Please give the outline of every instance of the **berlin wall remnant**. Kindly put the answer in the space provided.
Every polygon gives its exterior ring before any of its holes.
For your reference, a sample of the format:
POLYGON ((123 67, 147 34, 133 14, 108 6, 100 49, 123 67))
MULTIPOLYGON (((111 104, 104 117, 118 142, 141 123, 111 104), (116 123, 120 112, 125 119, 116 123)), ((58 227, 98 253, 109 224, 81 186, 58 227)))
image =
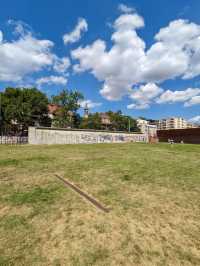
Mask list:
POLYGON ((33 127, 29 127, 28 142, 30 144, 83 144, 106 143, 112 143, 135 142, 148 142, 148 136, 144 134, 139 134, 119 132, 114 132, 82 130, 63 129, 53 128, 33 127))

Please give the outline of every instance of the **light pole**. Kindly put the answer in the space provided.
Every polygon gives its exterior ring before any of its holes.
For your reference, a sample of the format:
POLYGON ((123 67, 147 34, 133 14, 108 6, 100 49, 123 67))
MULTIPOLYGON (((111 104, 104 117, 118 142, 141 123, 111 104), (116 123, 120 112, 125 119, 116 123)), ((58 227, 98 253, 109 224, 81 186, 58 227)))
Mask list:
POLYGON ((128 132, 130 132, 131 125, 130 124, 130 117, 128 120, 128 132))

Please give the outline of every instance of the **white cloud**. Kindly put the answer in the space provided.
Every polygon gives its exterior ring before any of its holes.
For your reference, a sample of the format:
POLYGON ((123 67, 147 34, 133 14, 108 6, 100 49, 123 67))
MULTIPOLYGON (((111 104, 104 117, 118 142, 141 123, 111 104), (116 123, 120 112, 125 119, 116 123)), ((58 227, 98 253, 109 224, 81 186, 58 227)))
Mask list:
POLYGON ((9 20, 7 25, 14 27, 13 33, 14 37, 11 41, 3 40, 3 35, 0 30, 0 81, 14 82, 18 84, 23 84, 23 82, 26 82, 26 76, 39 71, 44 70, 53 70, 58 73, 63 75, 64 77, 57 77, 52 75, 50 80, 46 79, 42 80, 46 83, 50 82, 55 83, 62 84, 66 84, 66 77, 68 74, 67 71, 71 63, 68 57, 59 58, 52 50, 54 43, 49 40, 41 40, 34 37, 29 26, 23 22, 13 21, 15 20, 9 20))
MULTIPOLYGON (((177 78, 190 79, 200 75, 200 25, 181 19, 170 22, 168 26, 160 29, 156 35, 154 44, 148 49, 142 38, 138 35, 137 30, 145 26, 144 19, 140 16, 131 8, 121 3, 118 8, 124 13, 117 18, 113 24, 114 31, 111 37, 112 44, 109 49, 105 41, 98 39, 91 44, 84 47, 80 47, 71 52, 72 59, 78 60, 73 67, 75 72, 81 72, 88 71, 94 75, 102 84, 100 92, 103 97, 109 100, 118 100, 127 95, 133 102, 127 107, 131 109, 146 109, 153 103, 169 103, 184 102, 184 106, 191 106, 196 104, 200 104, 200 93, 198 88, 189 88, 185 90, 175 91, 167 90, 164 93, 159 84, 165 80, 177 78)), ((68 57, 60 58, 51 51, 55 43, 48 40, 43 40, 36 38, 26 24, 17 22, 10 21, 10 25, 14 25, 14 34, 15 38, 10 41, 5 40, 2 31, 0 31, 0 81, 7 81, 24 82, 23 78, 32 73, 47 69, 52 70, 60 74, 47 76, 37 80, 37 85, 46 84, 57 84, 64 85, 67 83, 68 71, 71 63, 68 57)), ((88 30, 87 20, 80 18, 74 30, 70 33, 63 36, 64 44, 73 43, 79 40, 84 32, 88 30)))
MULTIPOLYGON (((147 51, 145 43, 138 35, 136 30, 144 26, 144 21, 142 17, 135 13, 121 14, 114 23, 114 32, 111 37, 113 44, 108 50, 105 41, 99 39, 90 45, 84 47, 80 47, 72 52, 72 58, 79 61, 74 67, 74 72, 88 71, 92 73, 99 81, 104 82, 100 91, 101 95, 109 100, 120 100, 123 96, 132 94, 132 88, 136 88, 141 86, 141 84, 158 83, 179 77, 186 79, 192 78, 196 76, 200 75, 200 26, 185 20, 178 20, 170 22, 168 26, 161 29, 155 36, 155 42, 147 51)), ((140 104, 139 108, 146 107, 151 103, 140 104)), ((134 102, 131 107, 138 106, 134 102)), ((182 96, 178 93, 177 98, 182 96)))
POLYGON ((23 83, 19 83, 18 82, 17 87, 22 88, 35 88, 35 84, 22 82, 23 83))
POLYGON ((16 35, 23 36, 21 35, 26 35, 28 33, 32 32, 31 27, 29 25, 22 21, 16 21, 12 19, 9 19, 7 22, 8 25, 13 27, 14 28, 13 33, 16 35))
POLYGON ((167 27, 160 29, 159 33, 155 37, 156 43, 152 45, 146 53, 146 59, 142 70, 143 74, 143 78, 148 81, 159 82, 174 78, 180 76, 187 78, 193 77, 200 74, 200 65, 194 58, 198 57, 199 55, 197 47, 200 47, 199 37, 200 35, 200 26, 194 23, 190 23, 189 21, 180 19, 172 22, 167 27), (196 47, 193 46, 196 44, 196 47))
POLYGON ((91 109, 92 108, 98 107, 102 105, 102 103, 98 102, 94 102, 91 100, 84 100, 80 102, 81 107, 84 108, 87 106, 87 107, 91 109))
POLYGON ((151 106, 150 105, 149 103, 142 103, 136 104, 135 103, 127 105, 127 109, 133 109, 140 110, 147 109, 151 106))
POLYGON ((189 101, 184 104, 185 107, 189 107, 195 105, 200 105, 200 94, 199 96, 195 96, 190 99, 189 101))
POLYGON ((200 94, 200 89, 198 88, 188 88, 188 89, 180 91, 174 91, 168 90, 163 93, 157 100, 157 103, 161 104, 164 103, 169 103, 184 102, 190 100, 191 98, 200 94))
POLYGON ((41 84, 46 84, 50 85, 53 84, 66 85, 67 83, 67 79, 65 77, 59 76, 50 76, 48 77, 43 77, 37 80, 36 83, 39 86, 43 85, 41 84))
MULTIPOLYGON (((166 75, 168 76, 163 75, 163 80, 170 78, 172 78, 183 75, 183 78, 191 78, 196 76, 200 74, 200 63, 197 61, 200 57, 200 50, 199 52, 200 44, 200 26, 194 23, 191 23, 187 20, 182 20, 182 19, 171 22, 168 27, 162 28, 159 32, 154 38, 164 47, 164 52, 159 55, 159 61, 164 60, 167 69, 171 69, 173 71, 170 75, 166 75)), ((157 51, 155 48, 155 55, 157 51)), ((154 47, 154 45, 152 49, 156 47, 154 47)))
POLYGON ((189 56, 188 55, 189 59, 188 68, 186 72, 184 74, 183 78, 186 79, 191 79, 200 75, 200 35, 197 37, 190 41, 189 46, 186 51, 189 56))
POLYGON ((79 18, 78 22, 75 28, 72 32, 64 34, 63 36, 63 40, 65 45, 69 43, 73 43, 78 41, 81 37, 81 35, 82 33, 87 31, 88 30, 88 26, 87 21, 83 18, 79 18))
POLYGON ((55 62, 53 68, 56 72, 60 73, 64 73, 62 74, 66 73, 66 72, 71 64, 69 58, 67 57, 60 58, 56 57, 55 60, 55 62))
MULTIPOLYGON (((130 33, 126 31, 133 31, 135 29, 140 28, 144 26, 144 21, 142 17, 137 14, 123 14, 114 22, 114 26, 117 32, 121 31, 121 33, 130 33)), ((131 35, 130 37, 132 37, 131 35)))
POLYGON ((22 34, 20 32, 18 38, 11 41, 5 41, 7 40, 2 41, 2 33, 0 37, 1 38, 0 47, 0 81, 10 81, 14 82, 22 80, 25 75, 42 70, 46 67, 52 65, 54 56, 51 51, 52 46, 53 47, 54 43, 48 40, 41 40, 34 37, 31 33, 24 30, 22 34))
POLYGON ((141 76, 142 80, 149 82, 161 82, 170 79, 172 79, 183 74, 187 69, 188 62, 188 58, 186 54, 179 49, 179 48, 175 46, 171 46, 162 42, 158 42, 155 44, 147 51, 145 59, 141 70, 142 74, 141 76))
POLYGON ((170 90, 164 91, 156 85, 153 83, 148 83, 148 84, 140 86, 139 88, 135 88, 129 97, 134 101, 134 103, 127 106, 128 109, 146 109, 150 107, 150 105, 155 103, 162 104, 171 103, 169 104, 180 102, 184 102, 184 106, 187 107, 194 105, 200 104, 200 89, 198 88, 189 88, 185 90, 176 91, 172 91, 170 90))
POLYGON ((112 37, 114 44, 112 48, 108 51, 106 51, 106 44, 104 41, 100 40, 95 41, 92 45, 87 46, 84 48, 80 47, 72 52, 72 57, 79 60, 79 64, 75 66, 75 71, 90 71, 99 80, 104 82, 103 86, 100 92, 107 100, 118 100, 124 95, 128 94, 131 90, 132 85, 140 81, 140 70, 139 66, 144 55, 145 44, 138 36, 135 29, 143 26, 144 22, 142 18, 136 14, 126 14, 121 16, 114 22, 115 31, 112 37))
POLYGON ((118 5, 118 10, 123 13, 131 13, 135 11, 135 8, 131 7, 129 7, 126 5, 121 3, 121 4, 118 5))
POLYGON ((196 116, 190 119, 189 122, 196 124, 199 124, 200 126, 200 115, 196 116))
POLYGON ((129 109, 145 109, 149 108, 151 103, 155 100, 155 98, 163 92, 163 89, 162 89, 155 84, 153 83, 148 83, 148 84, 140 86, 138 89, 132 90, 134 91, 130 94, 130 98, 136 103, 131 104, 126 107, 129 109))
POLYGON ((2 43, 3 39, 3 34, 1 30, 0 32, 0 45, 2 43))
POLYGON ((176 45, 180 47, 183 47, 190 42, 193 38, 197 38, 199 36, 200 32, 200 26, 194 23, 190 23, 188 20, 178 19, 180 20, 173 21, 168 24, 170 25, 164 28, 161 28, 158 34, 156 34, 155 38, 157 41, 161 41, 167 43, 171 43, 172 45, 176 45))

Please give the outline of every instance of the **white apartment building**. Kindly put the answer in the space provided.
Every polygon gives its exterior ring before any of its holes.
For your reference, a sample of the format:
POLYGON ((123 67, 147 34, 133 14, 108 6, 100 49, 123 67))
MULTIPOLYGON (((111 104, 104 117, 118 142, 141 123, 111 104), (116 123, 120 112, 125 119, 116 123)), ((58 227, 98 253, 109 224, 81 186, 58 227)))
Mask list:
POLYGON ((158 129, 162 130, 177 129, 184 129, 194 127, 194 126, 187 122, 184 118, 180 117, 170 117, 172 118, 163 119, 159 120, 158 127, 158 129))
POLYGON ((149 134, 148 135, 153 137, 156 136, 157 132, 157 126, 155 125, 149 124, 149 121, 141 119, 137 119, 137 125, 141 132, 141 133, 145 134, 149 134))

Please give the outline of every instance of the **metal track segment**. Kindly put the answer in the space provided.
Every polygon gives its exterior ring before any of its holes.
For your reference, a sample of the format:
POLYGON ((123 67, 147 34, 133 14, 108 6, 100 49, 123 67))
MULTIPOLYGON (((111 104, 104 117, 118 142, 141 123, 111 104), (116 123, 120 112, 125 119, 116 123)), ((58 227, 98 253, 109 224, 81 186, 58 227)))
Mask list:
POLYGON ((108 213, 110 210, 102 205, 102 204, 92 197, 85 192, 83 191, 75 185, 70 182, 59 175, 57 174, 54 175, 66 185, 76 192, 81 196, 86 199, 97 208, 104 212, 108 213))

